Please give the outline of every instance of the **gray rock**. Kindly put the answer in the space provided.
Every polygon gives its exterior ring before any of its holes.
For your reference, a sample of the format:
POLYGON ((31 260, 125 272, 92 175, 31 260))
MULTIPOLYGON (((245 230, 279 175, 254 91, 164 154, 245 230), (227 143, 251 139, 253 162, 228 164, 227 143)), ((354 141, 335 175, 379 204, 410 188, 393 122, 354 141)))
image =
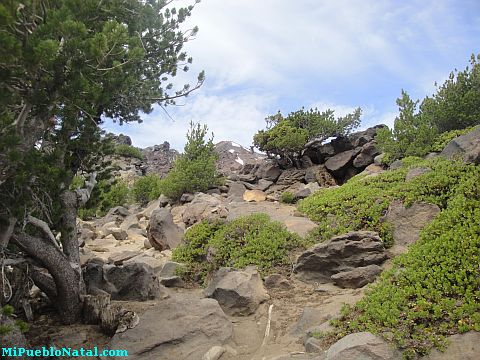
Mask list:
POLYGON ((254 190, 258 190, 263 191, 267 190, 273 183, 272 181, 264 179, 260 179, 256 185, 255 186, 254 190))
POLYGON ((279 177, 276 183, 278 185, 283 185, 290 186, 298 182, 303 183, 301 182, 305 182, 305 170, 300 169, 290 168, 291 169, 284 170, 280 176, 279 177))
POLYGON ((355 268, 355 269, 338 273, 331 276, 331 278, 335 284, 343 288, 359 288, 364 286, 374 281, 381 272, 381 268, 377 265, 367 265, 369 266, 355 268))
POLYGON ((242 183, 236 182, 232 182, 229 186, 228 197, 234 199, 239 200, 243 200, 243 195, 246 190, 246 188, 242 183))
POLYGON ((403 165, 403 164, 402 160, 396 160, 390 164, 389 167, 390 170, 395 170, 400 169, 403 165))
POLYGON ((194 197, 194 195, 189 193, 185 193, 181 195, 180 199, 180 203, 183 204, 193 201, 194 197))
POLYGON ((480 126, 477 126, 474 130, 464 135, 458 137, 452 140, 442 151, 440 155, 446 158, 453 160, 461 160, 466 163, 480 164, 480 126))
POLYGON ((305 342, 304 347, 305 345, 305 351, 308 353, 320 353, 322 350, 322 348, 319 340, 313 337, 309 337, 305 342))
POLYGON ((307 305, 303 310, 301 315, 297 322, 292 329, 291 332, 292 335, 300 336, 304 336, 310 328, 321 323, 325 322, 328 318, 324 312, 319 309, 314 308, 307 305))
POLYGON ((257 170, 255 174, 258 179, 263 179, 268 180, 274 182, 278 179, 282 172, 280 168, 275 164, 267 162, 260 165, 257 170))
POLYGON ((381 154, 380 154, 374 157, 374 164, 378 166, 383 166, 383 165, 382 161, 385 156, 385 154, 383 153, 381 154))
POLYGON ((248 315, 254 312, 261 303, 269 299, 269 297, 264 287, 260 276, 256 268, 251 266, 242 271, 235 270, 231 268, 221 268, 214 276, 211 282, 205 291, 206 296, 216 299, 222 308, 227 314, 237 316, 248 315))
POLYGON ((405 252, 407 246, 417 241, 420 233, 424 226, 432 221, 440 211, 439 207, 433 204, 418 202, 413 203, 409 208, 405 208, 403 204, 399 201, 395 201, 390 204, 387 214, 385 218, 388 223, 392 224, 393 230, 394 248, 392 249, 396 254, 405 252))
POLYGON ((444 352, 441 352, 437 350, 433 350, 430 355, 426 356, 424 360, 478 360, 480 352, 480 332, 471 331, 466 333, 453 335, 448 337, 448 345, 444 352))
POLYGON ((277 288, 287 290, 292 288, 293 286, 287 278, 280 274, 271 274, 264 279, 264 283, 267 288, 272 289, 277 288))
POLYGON ((151 267, 144 264, 135 263, 125 264, 124 266, 104 265, 91 262, 87 264, 85 272, 85 280, 87 287, 88 293, 95 294, 100 290, 111 294, 112 300, 129 300, 144 301, 165 296, 165 288, 161 286, 159 280, 151 267))
POLYGON ((334 178, 327 170, 324 165, 317 165, 306 169, 305 177, 305 181, 308 183, 317 182, 320 187, 325 187, 336 186, 337 184, 334 178))
POLYGON ((360 151, 360 149, 352 149, 354 150, 349 150, 338 154, 330 158, 325 162, 325 166, 327 169, 335 174, 337 174, 345 170, 349 166, 350 166, 352 162, 355 157, 360 151))
POLYGON ((431 169, 427 167, 417 167, 409 170, 406 176, 406 181, 409 181, 416 177, 420 176, 431 171, 431 169))
POLYGON ((202 360, 217 360, 221 358, 222 356, 226 351, 226 350, 224 347, 220 346, 214 346, 211 348, 203 355, 202 360))
POLYGON ((115 265, 121 265, 126 261, 135 257, 141 254, 140 251, 130 250, 126 250, 121 252, 110 255, 108 259, 108 263, 112 263, 115 265))
POLYGON ((385 251, 383 242, 376 232, 366 231, 354 231, 343 235, 337 236, 324 243, 317 244, 300 255, 297 260, 294 270, 301 279, 317 281, 323 283, 331 282, 331 276, 338 273, 352 270, 357 267, 362 267, 373 264, 377 265, 383 263, 387 258, 385 251))
POLYGON ((373 163, 374 159, 373 157, 369 155, 362 152, 358 155, 357 155, 353 161, 353 166, 360 169, 364 168, 373 163))
POLYGON ((126 231, 130 230, 131 229, 140 229, 140 225, 139 225, 137 216, 134 214, 130 214, 132 215, 128 215, 119 226, 121 230, 126 231))
POLYGON ((173 276, 169 277, 160 277, 160 284, 168 288, 177 287, 183 287, 184 285, 184 283, 182 279, 178 276, 173 276))
POLYGON ((171 200, 169 198, 162 194, 158 199, 160 208, 161 207, 165 207, 171 203, 171 200))
POLYGON ((111 349, 127 349, 129 357, 122 357, 118 359, 131 360, 155 360, 159 359, 168 360, 198 360, 214 346, 222 346, 231 340, 233 332, 233 326, 224 314, 217 301, 210 299, 187 298, 185 295, 160 301, 145 311, 136 327, 115 335, 107 346, 111 349))
POLYGON ((180 263, 175 262, 171 261, 167 261, 163 266, 159 274, 160 277, 170 277, 178 275, 176 273, 177 269, 182 267, 183 265, 180 263))
POLYGON ((175 248, 182 240, 183 232, 174 222, 169 208, 160 208, 160 209, 153 211, 147 228, 148 239, 151 245, 157 250, 161 251, 175 248))
POLYGON ((368 332, 361 332, 348 335, 338 341, 329 348, 327 352, 326 360, 397 360, 402 358, 401 353, 388 344, 382 339, 368 332))

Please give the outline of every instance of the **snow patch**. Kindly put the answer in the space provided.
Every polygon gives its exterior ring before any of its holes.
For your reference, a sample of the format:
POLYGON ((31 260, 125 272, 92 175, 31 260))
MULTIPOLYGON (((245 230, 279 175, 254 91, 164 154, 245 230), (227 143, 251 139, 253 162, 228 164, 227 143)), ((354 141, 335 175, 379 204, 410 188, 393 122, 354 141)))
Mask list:
POLYGON ((233 154, 234 152, 235 154, 235 150, 233 149, 232 149, 228 150, 228 151, 233 154))
POLYGON ((242 146, 234 142, 231 142, 231 146, 236 147, 242 148, 242 146))
POLYGON ((240 158, 237 156, 237 158, 235 160, 236 162, 242 165, 244 165, 244 161, 240 158))

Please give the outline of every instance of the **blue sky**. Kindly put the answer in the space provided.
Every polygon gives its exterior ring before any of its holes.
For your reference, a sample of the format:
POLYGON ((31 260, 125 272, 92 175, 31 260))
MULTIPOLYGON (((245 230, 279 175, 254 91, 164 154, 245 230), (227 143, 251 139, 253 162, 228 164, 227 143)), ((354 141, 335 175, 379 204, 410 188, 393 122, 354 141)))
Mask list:
MULTIPOLYGON (((135 146, 144 147, 169 141, 173 148, 181 150, 185 142, 185 136, 190 120, 207 124, 215 136, 215 141, 232 140, 248 147, 252 142, 253 133, 264 127, 264 118, 280 110, 284 114, 306 107, 331 108, 340 116, 359 106, 363 109, 362 128, 381 123, 391 125, 397 113, 395 101, 403 88, 414 98, 422 98, 435 92, 435 81, 441 84, 454 68, 464 70, 472 53, 480 54, 480 0, 425 0, 421 1, 403 0, 202 0, 195 8, 186 26, 199 25, 197 38, 186 45, 187 53, 195 59, 191 71, 178 80, 194 82, 199 71, 206 70, 206 80, 202 88, 181 102, 181 106, 167 108, 169 116, 160 108, 145 116, 143 124, 127 124, 121 127, 106 121, 106 130, 130 135, 135 146)), ((193 0, 179 0, 173 3, 179 6, 193 3, 193 0)))

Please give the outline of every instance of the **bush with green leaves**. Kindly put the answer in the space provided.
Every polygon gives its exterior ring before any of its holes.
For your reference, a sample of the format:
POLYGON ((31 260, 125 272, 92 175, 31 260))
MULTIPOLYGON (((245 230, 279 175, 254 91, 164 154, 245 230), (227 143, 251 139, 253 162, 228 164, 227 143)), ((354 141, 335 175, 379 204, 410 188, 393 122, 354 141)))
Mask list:
POLYGON ((286 191, 282 193, 280 198, 280 202, 288 204, 293 204, 296 200, 295 194, 289 191, 286 191))
POLYGON ((314 141, 321 142, 326 139, 333 136, 346 135, 359 126, 360 122, 361 109, 357 108, 354 112, 345 116, 335 119, 333 110, 328 109, 321 113, 317 108, 307 110, 303 109, 290 113, 286 118, 279 112, 275 115, 270 116, 266 118, 267 126, 267 130, 261 130, 254 135, 253 141, 255 146, 269 155, 280 156, 281 158, 288 159, 293 163, 307 144, 309 142, 314 141))
POLYGON ((409 248, 409 252, 395 259, 393 268, 383 273, 378 282, 370 289, 365 297, 353 307, 346 308, 339 320, 333 323, 336 327, 334 334, 337 339, 349 333, 360 331, 371 331, 395 342, 397 346, 404 350, 404 358, 411 359, 428 353, 433 346, 441 348, 445 345, 445 336, 472 330, 480 331, 480 278, 478 274, 478 265, 480 261, 480 225, 478 221, 480 217, 480 167, 464 166, 456 183, 452 186, 443 211, 421 232, 419 240, 409 248))
POLYGON ((402 159, 404 165, 401 169, 385 172, 374 177, 356 176, 340 187, 322 189, 299 203, 299 210, 318 223, 318 227, 309 234, 309 242, 319 242, 327 240, 333 236, 355 230, 372 230, 378 232, 388 247, 392 244, 391 227, 383 218, 392 200, 403 200, 407 206, 416 201, 424 201, 438 205, 441 209, 445 208, 454 188, 465 174, 466 169, 463 164, 439 158, 428 160, 412 157, 402 159), (406 182, 405 177, 409 168, 425 166, 433 170, 406 182))
POLYGON ((148 174, 148 175, 138 178, 134 183, 131 190, 131 193, 134 201, 143 205, 147 204, 150 201, 157 199, 161 194, 161 179, 159 175, 155 174, 148 174))
POLYGON ((418 242, 411 246, 408 253, 395 259, 393 268, 383 274, 377 284, 369 291, 367 296, 354 306, 346 309, 339 320, 334 322, 336 329, 329 340, 334 341, 350 333, 361 331, 370 331, 393 341, 405 351, 405 358, 412 358, 414 354, 426 354, 432 346, 442 346, 445 335, 472 330, 480 330, 480 278, 477 273, 480 259, 480 186, 480 167, 451 161, 440 158, 425 160, 417 158, 404 158, 404 168, 386 172, 374 177, 357 176, 339 188, 325 189, 301 202, 299 208, 320 224, 310 237, 316 242, 350 230, 376 230, 391 244, 391 237, 388 224, 381 220, 392 200, 402 200, 407 207, 417 200, 437 204, 442 211, 433 222, 424 228, 418 242), (431 171, 405 182, 405 176, 409 168, 426 165, 431 171))
POLYGON ((206 220, 191 227, 185 234, 184 243, 173 251, 173 260, 187 264, 183 274, 191 278, 196 275, 203 279, 213 271, 221 267, 228 267, 243 268, 249 265, 256 265, 264 275, 276 267, 289 266, 291 262, 289 258, 290 251, 303 245, 300 237, 286 230, 283 224, 271 220, 267 214, 257 213, 251 215, 239 218, 227 223, 206 220))
POLYGON ((115 154, 120 155, 126 157, 130 157, 139 159, 143 159, 143 155, 140 149, 137 148, 126 144, 120 144, 115 146, 115 154))

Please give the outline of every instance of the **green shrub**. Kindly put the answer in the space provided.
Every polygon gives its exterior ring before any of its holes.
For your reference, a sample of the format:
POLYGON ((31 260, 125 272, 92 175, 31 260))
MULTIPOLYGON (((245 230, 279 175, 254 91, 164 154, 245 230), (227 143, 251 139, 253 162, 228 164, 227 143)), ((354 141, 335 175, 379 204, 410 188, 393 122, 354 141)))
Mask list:
POLYGON ((465 134, 473 130, 475 128, 473 127, 469 127, 461 130, 453 130, 440 134, 435 140, 435 141, 432 146, 431 151, 437 152, 441 152, 448 144, 450 141, 457 137, 465 134))
POLYGON ((393 171, 388 171, 374 177, 356 176, 340 187, 331 189, 323 189, 299 203, 299 210, 318 223, 318 227, 311 232, 308 238, 309 242, 322 242, 336 235, 355 230, 370 230, 377 231, 384 241, 386 246, 390 246, 393 242, 390 225, 382 220, 392 200, 403 200, 407 206, 416 201, 423 201, 435 204, 444 209, 452 194, 452 190, 465 173, 466 168, 463 164, 449 161, 441 158, 429 160, 411 157, 403 159, 403 168, 393 171), (417 166, 428 166, 433 170, 415 178, 408 182, 404 182, 408 169, 417 166))
POLYGON ((421 232, 419 240, 409 248, 409 252, 395 259, 393 268, 383 273, 378 282, 372 287, 364 298, 354 306, 346 309, 339 321, 335 321, 335 336, 339 338, 349 333, 360 331, 370 331, 384 336, 394 341, 396 345, 405 350, 404 357, 411 358, 428 353, 433 346, 441 348, 445 345, 445 336, 472 330, 480 331, 480 278, 478 274, 478 265, 480 261, 480 225, 478 221, 480 217, 480 168, 473 166, 462 166, 456 184, 452 185, 448 198, 441 201, 446 203, 443 211, 421 232))
POLYGON ((294 203, 296 201, 296 197, 295 196, 292 192, 288 191, 286 191, 282 193, 280 198, 280 202, 290 204, 294 203))
POLYGON ((143 159, 143 155, 140 149, 137 148, 126 144, 115 145, 115 151, 114 149, 115 154, 120 155, 126 157, 131 157, 141 159, 143 159))
POLYGON ((131 191, 134 201, 144 205, 150 201, 157 199, 162 193, 161 190, 161 179, 159 175, 153 174, 148 174, 148 175, 138 178, 134 183, 131 191))
POLYGON ((258 213, 236 219, 228 223, 204 221, 191 227, 185 234, 184 244, 176 248, 173 252, 173 260, 186 263, 186 274, 192 277, 196 274, 203 278, 214 270, 225 266, 230 267, 243 268, 249 265, 256 265, 262 273, 267 273, 273 268, 279 266, 285 266, 290 264, 289 254, 291 250, 301 246, 301 241, 300 237, 287 231, 281 223, 272 220, 265 214, 258 213))

